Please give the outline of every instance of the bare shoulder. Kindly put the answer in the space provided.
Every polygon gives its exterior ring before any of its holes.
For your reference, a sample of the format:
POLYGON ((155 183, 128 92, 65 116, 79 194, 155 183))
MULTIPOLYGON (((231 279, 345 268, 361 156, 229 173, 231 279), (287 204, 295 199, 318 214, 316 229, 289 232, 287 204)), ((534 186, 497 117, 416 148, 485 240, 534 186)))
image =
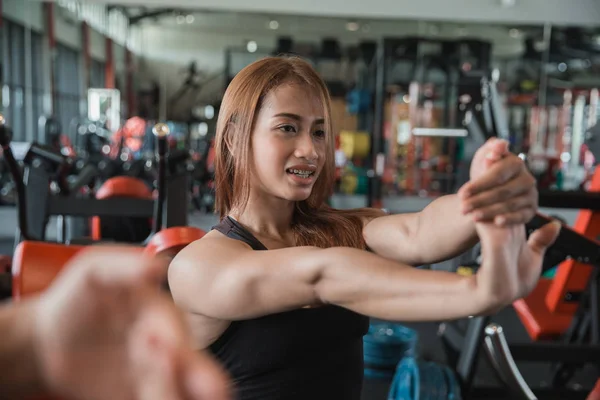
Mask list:
POLYGON ((182 249, 172 261, 171 266, 177 266, 193 264, 194 266, 220 264, 245 252, 253 251, 249 245, 239 240, 232 239, 214 230, 207 233, 205 236, 182 249))

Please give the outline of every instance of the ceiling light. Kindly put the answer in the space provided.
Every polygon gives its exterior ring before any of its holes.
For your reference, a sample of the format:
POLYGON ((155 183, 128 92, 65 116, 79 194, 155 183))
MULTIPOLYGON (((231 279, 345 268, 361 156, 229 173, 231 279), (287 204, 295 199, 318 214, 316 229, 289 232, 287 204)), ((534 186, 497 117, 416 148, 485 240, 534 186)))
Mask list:
POLYGON ((562 62, 558 64, 558 71, 560 72, 564 72, 566 71, 568 67, 566 63, 562 62))
POLYGON ((352 22, 352 21, 346 23, 346 29, 349 31, 354 32, 359 30, 360 29, 360 25, 356 22, 352 22))
POLYGON ((521 34, 520 30, 515 28, 509 30, 509 36, 516 39, 516 38, 520 38, 521 34))
POLYGON ((273 30, 277 30, 279 27, 279 22, 276 20, 271 20, 269 23, 269 29, 273 30))
POLYGON ((186 16, 186 22, 189 24, 193 23, 195 19, 194 15, 190 14, 186 16))
POLYGON ((210 120, 211 119, 214 117, 214 108, 212 105, 208 105, 204 108, 204 112, 205 118, 210 120))
POLYGON ((256 42, 254 41, 248 41, 246 47, 248 52, 253 53, 257 51, 258 47, 256 42))
POLYGON ((181 24, 185 23, 185 17, 182 15, 178 15, 176 18, 176 20, 177 24, 181 24))

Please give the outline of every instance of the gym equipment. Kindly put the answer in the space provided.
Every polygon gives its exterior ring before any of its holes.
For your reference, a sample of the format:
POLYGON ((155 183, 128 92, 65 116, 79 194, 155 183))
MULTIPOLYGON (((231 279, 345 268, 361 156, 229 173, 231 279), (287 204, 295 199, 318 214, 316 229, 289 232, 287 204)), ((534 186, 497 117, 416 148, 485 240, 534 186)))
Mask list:
MULTIPOLYGON (((581 192, 559 193, 540 194, 540 206, 550 206, 564 208, 582 207, 589 208, 581 211, 573 229, 563 226, 557 240, 547 251, 543 267, 545 271, 561 262, 553 279, 541 278, 536 287, 529 296, 514 303, 514 308, 534 342, 530 344, 518 344, 510 346, 510 351, 516 360, 525 361, 555 363, 551 387, 533 389, 534 394, 543 398, 585 398, 586 392, 568 389, 567 384, 579 367, 588 364, 597 365, 600 358, 600 313, 598 309, 598 293, 600 282, 600 243, 596 240, 600 232, 600 220, 597 213, 600 208, 597 194, 581 192), (572 202, 568 203, 557 202, 557 199, 572 202), (558 337, 562 340, 544 341, 558 337)), ((466 331, 462 332, 452 323, 441 324, 439 332, 449 357, 456 366, 456 370, 463 389, 463 395, 477 397, 486 393, 486 388, 473 388, 473 377, 477 367, 478 353, 486 333, 498 336, 498 330, 491 327, 489 333, 485 331, 491 316, 470 318, 466 331)), ((489 348, 488 353, 491 363, 510 390, 530 399, 529 393, 523 391, 522 382, 512 360, 505 358, 509 351, 489 348)), ((500 108, 492 105, 488 113, 484 114, 485 132, 474 119, 467 127, 470 133, 496 135, 502 128, 502 119, 498 112, 500 108)), ((551 218, 539 214, 526 226, 529 233, 549 222, 551 218)), ((592 183, 591 189, 600 190, 600 170, 596 169, 592 183)), ((502 344, 496 339, 496 347, 502 344)))
MULTIPOLYGON (((50 216, 109 217, 128 218, 135 217, 149 220, 154 218, 155 201, 150 197, 144 199, 126 198, 117 198, 106 195, 104 199, 82 198, 66 195, 52 195, 48 189, 52 171, 56 170, 57 166, 65 163, 65 157, 39 145, 32 145, 26 158, 24 181, 15 160, 10 152, 4 151, 19 193, 20 204, 18 208, 20 233, 17 234, 17 243, 21 240, 21 236, 27 240, 44 240, 47 222, 50 216)), ((166 212, 165 219, 168 226, 187 226, 187 209, 180 204, 187 204, 188 188, 187 170, 184 174, 179 171, 180 157, 174 157, 168 164, 165 160, 165 169, 169 168, 169 179, 167 183, 166 212)), ((94 174, 91 166, 83 177, 74 181, 75 188, 61 189, 66 193, 73 190, 79 185, 86 185, 86 178, 94 174)), ((70 237, 68 233, 59 233, 59 241, 67 243, 82 243, 80 239, 70 237)), ((132 184, 119 187, 131 193, 132 184)), ((138 237, 139 241, 145 240, 151 233, 148 229, 145 236, 138 237)), ((89 239, 83 239, 83 243, 88 243, 89 239)), ((6 126, 0 129, 6 130, 6 126)), ((164 148, 166 155, 166 144, 164 148)))
MULTIPOLYGON (((21 205, 27 202, 24 198, 26 194, 24 182, 19 177, 19 171, 12 171, 17 177, 16 181, 19 195, 19 223, 22 229, 21 233, 26 240, 18 244, 16 248, 12 266, 12 293, 15 300, 45 289, 68 260, 79 251, 85 247, 81 244, 92 244, 96 242, 81 240, 78 245, 62 245, 44 242, 31 235, 28 230, 27 214, 21 205)), ((133 199, 119 199, 121 201, 89 199, 69 199, 72 204, 78 205, 77 200, 90 201, 91 207, 101 208, 103 202, 118 206, 124 205, 128 208, 124 214, 137 215, 135 206, 144 205, 154 207, 150 213, 153 218, 152 234, 140 245, 140 250, 152 255, 173 255, 188 244, 202 237, 205 233, 198 228, 180 226, 167 228, 163 226, 163 211, 167 197, 165 192, 168 185, 166 181, 168 164, 167 159, 167 137, 169 132, 165 124, 158 124, 154 130, 158 143, 158 167, 157 200, 150 203, 140 203, 133 199)), ((6 127, 0 124, 0 143, 4 148, 8 148, 6 127)), ((12 170, 17 165, 9 149, 7 160, 12 170)), ((85 212, 82 205, 80 212, 85 212)))
MULTIPOLYGON (((104 217, 94 216, 91 220, 91 239, 96 240, 110 239, 120 242, 129 242, 133 243, 140 242, 149 235, 151 229, 152 221, 150 218, 142 217, 134 217, 126 218, 115 216, 111 217, 103 216, 104 217)), ((99 200, 114 199, 123 199, 127 198, 153 201, 153 196, 149 187, 143 182, 136 178, 125 176, 117 176, 107 180, 96 192, 95 198, 99 200)))
POLYGON ((206 234, 203 230, 193 227, 172 227, 158 232, 152 236, 145 248, 145 253, 153 255, 158 255, 173 256, 186 246, 191 243, 202 238, 206 234))
POLYGON ((4 255, 0 255, 0 301, 11 297, 11 277, 10 273, 12 265, 12 259, 9 257, 4 255))
POLYGON ((16 249, 13 257, 12 276, 12 293, 14 301, 18 301, 28 296, 34 295, 46 289, 56 277, 68 261, 80 251, 86 247, 82 245, 66 245, 55 243, 32 241, 24 241, 19 244, 16 249))
MULTIPOLYGON (((109 198, 104 199, 82 198, 67 195, 61 196, 52 195, 48 189, 51 180, 49 172, 65 162, 65 157, 39 145, 32 145, 28 153, 25 171, 23 176, 8 146, 8 141, 4 141, 5 156, 18 190, 19 204, 18 210, 20 234, 16 234, 18 243, 21 237, 27 240, 44 240, 47 220, 51 215, 91 217, 95 216, 132 217, 161 220, 164 216, 154 217, 154 209, 158 206, 153 199, 109 198)), ((188 187, 186 174, 179 174, 177 170, 180 160, 176 157, 168 164, 165 158, 167 148, 166 144, 158 148, 165 153, 159 156, 159 179, 161 167, 166 178, 166 168, 170 168, 169 181, 165 184, 168 192, 165 220, 168 226, 187 226, 187 209, 180 204, 187 204, 188 187)), ((0 126, 2 140, 7 139, 7 126, 0 126)), ((64 242, 74 242, 66 235, 58 239, 64 242)), ((78 179, 75 185, 85 184, 85 179, 78 179)), ((90 240, 83 240, 84 244, 90 240)))
POLYGON ((417 332, 400 324, 386 323, 372 323, 369 327, 368 333, 363 337, 364 373, 365 377, 379 379, 392 379, 396 367, 403 357, 411 356, 416 352, 417 340, 417 332))
MULTIPOLYGON (((553 363, 557 364, 550 387, 536 388, 532 391, 543 399, 549 398, 570 399, 585 398, 586 392, 568 389, 566 385, 577 369, 586 364, 597 364, 600 359, 600 342, 598 338, 598 299, 597 294, 599 282, 598 266, 600 266, 600 243, 564 226, 555 243, 548 251, 555 258, 562 253, 562 259, 573 258, 595 265, 595 275, 589 280, 587 289, 579 298, 579 309, 569 316, 551 312, 544 302, 544 295, 552 281, 542 278, 536 289, 526 298, 517 301, 514 305, 516 311, 534 340, 563 334, 562 340, 545 342, 540 340, 533 343, 510 345, 510 351, 516 360, 523 361, 553 363)), ((477 388, 473 386, 473 379, 477 366, 479 350, 483 342, 484 334, 494 334, 485 330, 490 320, 490 316, 471 318, 464 334, 452 323, 441 324, 439 332, 449 357, 455 363, 457 374, 463 388, 463 395, 475 398, 485 397, 486 393, 497 393, 498 389, 477 388)), ((508 360, 501 358, 506 352, 487 353, 491 363, 500 376, 511 391, 519 391, 516 367, 508 360), (504 369, 510 365, 513 372, 510 376, 504 369)), ((527 226, 530 231, 538 228, 552 219, 539 215, 527 226)), ((567 302, 575 303, 575 295, 572 300, 566 299, 567 302)))
POLYGON ((410 356, 402 359, 397 368, 390 390, 388 397, 389 400, 461 400, 460 386, 456 380, 455 376, 452 370, 446 366, 431 362, 419 361, 415 356, 410 356))
POLYGON ((121 120, 120 117, 121 95, 119 90, 115 89, 95 88, 90 88, 87 93, 88 107, 88 119, 95 121, 100 121, 111 131, 116 132, 120 127, 121 120))
MULTIPOLYGON (((368 333, 363 337, 363 347, 365 366, 364 374, 367 379, 384 380, 391 380, 390 390, 387 399, 392 400, 459 400, 463 398, 462 388, 454 371, 448 366, 433 362, 420 359, 417 349, 418 337, 417 332, 400 324, 385 322, 375 322, 370 325, 368 333)), ((485 343, 496 346, 499 339, 504 339, 502 335, 502 327, 495 324, 489 324, 485 330, 485 343)), ((499 364, 504 368, 506 364, 501 363, 506 360, 497 355, 499 364)), ((491 354, 496 357, 498 350, 491 354)), ((489 346, 490 351, 495 347, 489 346)), ((514 370, 517 375, 519 370, 514 370)))
POLYGON ((344 153, 347 159, 351 160, 354 158, 358 158, 362 159, 368 156, 370 148, 370 136, 368 132, 360 131, 341 131, 339 135, 340 141, 340 148, 344 153))
POLYGON ((456 167, 457 139, 447 136, 434 141, 432 137, 416 136, 411 133, 414 128, 456 127, 458 121, 456 117, 458 102, 453 101, 468 92, 480 73, 488 69, 491 56, 491 44, 483 41, 469 40, 444 41, 415 37, 400 38, 384 38, 378 46, 377 59, 377 77, 375 87, 375 122, 371 145, 371 157, 374 173, 370 174, 368 202, 369 207, 381 207, 384 182, 391 191, 422 195, 451 192, 453 171, 456 167), (387 104, 392 106, 392 120, 385 121, 387 104), (433 70, 438 71, 439 79, 431 74, 433 70), (404 75, 401 79, 395 79, 399 71, 404 75), (441 101, 440 107, 435 105, 441 101))
POLYGON ((435 363, 418 360, 417 349, 418 336, 416 331, 399 324, 387 323, 375 323, 370 325, 368 334, 364 336, 363 341, 365 367, 364 374, 367 379, 377 379, 392 380, 388 400, 415 400, 419 399, 436 400, 460 400, 459 387, 450 368, 435 363))
POLYGON ((39 128, 38 143, 42 143, 51 148, 55 151, 66 156, 72 156, 76 153, 68 136, 62 133, 62 126, 56 117, 52 116, 41 116, 38 121, 39 128))

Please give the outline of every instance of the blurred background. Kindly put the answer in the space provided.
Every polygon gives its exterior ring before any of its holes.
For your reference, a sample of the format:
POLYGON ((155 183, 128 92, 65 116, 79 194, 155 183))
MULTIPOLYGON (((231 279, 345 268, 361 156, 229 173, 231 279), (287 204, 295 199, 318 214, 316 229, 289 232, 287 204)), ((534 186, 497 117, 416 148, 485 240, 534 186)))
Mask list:
MULTIPOLYGON (((309 60, 323 77, 331 93, 336 142, 336 180, 329 203, 338 208, 380 207, 394 213, 419 211, 438 196, 454 192, 469 179, 469 167, 475 150, 493 135, 506 139, 536 177, 543 211, 593 238, 598 238, 600 219, 586 209, 599 206, 592 192, 600 189, 600 170, 593 171, 599 157, 600 7, 599 0, 332 0, 287 2, 270 0, 116 0, 92 2, 74 1, 0 0, 0 110, 13 134, 11 146, 16 158, 29 170, 44 169, 26 156, 35 144, 63 154, 58 171, 42 171, 53 179, 68 173, 78 184, 77 195, 94 197, 94 186, 79 179, 88 164, 97 169, 99 183, 124 175, 144 182, 141 198, 151 198, 156 182, 154 124, 164 122, 169 126, 170 183, 178 183, 172 206, 182 213, 171 226, 190 225, 208 231, 215 223, 213 181, 213 140, 222 97, 231 79, 245 66, 267 55, 293 54, 309 60)), ((411 324, 417 331, 421 359, 451 361, 477 358, 472 345, 482 341, 484 324, 476 318, 458 322, 477 339, 461 339, 451 352, 445 340, 451 336, 450 324, 411 324)), ((597 369, 585 370, 573 379, 547 363, 531 365, 527 360, 519 365, 527 383, 545 388, 559 399, 586 398, 560 394, 556 388, 573 387, 586 396, 598 379, 597 369)), ((15 185, 0 153, 0 215, 0 254, 11 255, 18 240, 15 185)), ((44 181, 26 208, 50 240, 62 237, 61 222, 48 210, 62 191, 44 181)), ((386 399, 396 363, 392 362, 381 380, 382 366, 366 375, 363 400, 386 399)), ((511 344, 534 342, 512 307, 493 317, 505 328, 511 344)), ((499 390, 494 368, 473 364, 473 369, 458 368, 462 381, 499 390)), ((479 260, 477 247, 451 261, 423 267, 466 273, 476 270, 479 260)), ((128 216, 111 222, 116 233, 140 232, 143 241, 150 231, 148 219, 128 216)), ((591 274, 585 265, 584 276, 565 296, 565 302, 578 300, 591 274)), ((373 325, 368 337, 397 335, 389 325, 373 325)), ((581 340, 572 332, 573 314, 559 316, 571 339, 581 340)), ((570 348, 537 352, 551 358, 572 356, 570 348)), ((596 353, 600 327, 597 306, 586 324, 595 326, 596 353)), ((555 268, 543 277, 553 280, 555 268)), ((507 398, 486 394, 481 399, 507 398)), ((9 280, 11 271, 6 262, 4 269, 9 280)), ((552 258, 547 267, 557 266, 552 258)), ((381 344, 381 337, 370 343, 381 344)))
MULTIPOLYGON (((467 178, 470 156, 482 139, 465 125, 465 112, 485 110, 486 98, 482 96, 481 76, 491 79, 505 117, 507 128, 498 134, 510 140, 512 150, 525 155, 542 188, 569 189, 586 187, 593 163, 583 144, 586 130, 596 123, 600 82, 600 8, 595 0, 496 0, 350 1, 334 0, 297 4, 262 0, 253 2, 176 0, 167 2, 130 0, 98 2, 2 0, 1 5, 0 54, 1 106, 14 133, 13 142, 48 142, 60 136, 60 145, 74 151, 81 146, 80 133, 91 129, 110 143, 123 142, 116 152, 125 159, 143 157, 146 129, 157 121, 168 121, 174 132, 173 145, 190 151, 210 169, 210 148, 222 95, 232 77, 247 64, 267 55, 294 54, 310 59, 327 82, 332 95, 337 141, 337 181, 332 202, 339 207, 380 206, 396 212, 419 209, 437 195, 454 192, 467 178)), ((200 207, 210 210, 210 201, 200 207)))
POLYGON ((59 0, 54 2, 3 0, 0 36, 2 108, 14 133, 14 141, 44 143, 49 135, 59 131, 65 145, 78 146, 78 133, 90 122, 110 141, 125 135, 129 140, 122 150, 130 157, 141 157, 146 127, 159 120, 171 123, 179 147, 198 153, 196 159, 208 156, 221 98, 229 81, 241 68, 264 56, 278 54, 297 54, 310 60, 328 83, 333 99, 333 111, 336 125, 338 178, 333 201, 340 207, 375 205, 398 211, 422 207, 422 202, 441 194, 454 192, 465 180, 472 144, 478 142, 471 132, 449 131, 450 135, 417 136, 413 128, 464 128, 464 95, 480 106, 480 76, 488 75, 495 81, 498 97, 505 110, 508 131, 501 134, 511 141, 512 149, 529 156, 529 164, 539 178, 541 187, 564 189, 586 184, 586 154, 581 148, 586 130, 597 121, 600 56, 600 10, 595 0, 551 1, 514 0, 389 2, 384 0, 365 2, 328 1, 311 4, 285 5, 266 0, 257 2, 221 1, 203 2, 202 8, 188 0, 161 2, 129 0, 99 3, 59 0))

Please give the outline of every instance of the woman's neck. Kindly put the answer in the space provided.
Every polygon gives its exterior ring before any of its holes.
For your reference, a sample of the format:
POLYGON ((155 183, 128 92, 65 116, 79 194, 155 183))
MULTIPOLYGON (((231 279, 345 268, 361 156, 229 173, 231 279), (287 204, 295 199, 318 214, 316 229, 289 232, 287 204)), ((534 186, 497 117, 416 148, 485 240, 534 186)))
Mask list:
POLYGON ((252 232, 278 240, 285 241, 292 236, 292 221, 295 208, 295 202, 286 202, 286 204, 263 204, 256 202, 249 201, 243 210, 232 209, 229 215, 245 226, 252 232))

